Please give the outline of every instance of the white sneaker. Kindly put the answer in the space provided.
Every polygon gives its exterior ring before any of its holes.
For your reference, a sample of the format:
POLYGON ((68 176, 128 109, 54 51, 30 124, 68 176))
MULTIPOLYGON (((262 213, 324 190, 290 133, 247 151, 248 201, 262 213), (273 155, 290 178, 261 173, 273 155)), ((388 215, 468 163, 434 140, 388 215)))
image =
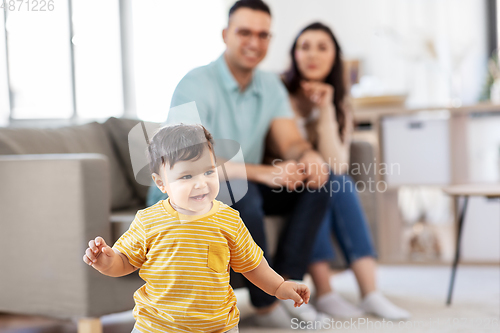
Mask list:
POLYGON ((258 314, 254 315, 254 323, 256 326, 270 328, 278 328, 291 329, 291 323, 292 319, 288 312, 285 309, 281 301, 270 313, 264 314, 258 314))
POLYGON ((365 296, 360 305, 360 308, 367 312, 386 319, 393 320, 402 320, 409 319, 411 316, 409 312, 397 306, 390 301, 379 291, 374 291, 365 296))
POLYGON ((329 315, 335 318, 339 317, 344 318, 361 317, 364 313, 364 311, 348 302, 341 296, 339 294, 332 291, 330 293, 323 295, 316 300, 316 306, 317 310, 329 315))

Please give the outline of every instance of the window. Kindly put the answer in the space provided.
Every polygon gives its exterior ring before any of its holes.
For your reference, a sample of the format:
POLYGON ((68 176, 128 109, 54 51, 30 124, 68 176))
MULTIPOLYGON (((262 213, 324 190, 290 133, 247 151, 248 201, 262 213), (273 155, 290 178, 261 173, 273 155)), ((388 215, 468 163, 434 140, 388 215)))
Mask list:
POLYGON ((151 121, 165 121, 171 98, 177 84, 188 71, 196 67, 205 65, 216 59, 224 51, 224 44, 222 40, 222 30, 226 24, 225 7, 222 0, 167 1, 159 0, 144 0, 133 2, 133 20, 134 68, 137 114, 139 118, 151 121))
POLYGON ((10 88, 11 118, 69 118, 73 113, 73 108, 71 74, 71 63, 69 35, 68 2, 59 0, 51 11, 40 12, 23 10, 6 10, 6 27, 10 88))
POLYGON ((120 31, 118 0, 108 0, 104 1, 92 0, 73 0, 73 18, 74 34, 73 38, 75 61, 75 78, 77 113, 79 117, 92 118, 115 116, 120 117, 123 113, 123 102, 121 68, 120 31))
POLYGON ((6 58, 5 29, 4 24, 5 20, 4 15, 4 11, 0 9, 0 126, 5 126, 8 122, 8 120, 10 113, 9 95, 8 78, 7 63, 6 58))
POLYGON ((146 0, 139 1, 125 0, 82 0, 54 1, 52 9, 41 12, 33 10, 33 1, 16 1, 16 9, 1 10, 0 35, 0 126, 5 126, 8 120, 31 119, 55 119, 96 118, 101 119, 111 116, 122 116, 125 110, 127 116, 136 116, 144 120, 163 121, 169 108, 171 97, 178 82, 190 70, 215 60, 224 50, 221 32, 226 23, 226 7, 223 0, 208 1, 204 0, 178 1, 146 0))

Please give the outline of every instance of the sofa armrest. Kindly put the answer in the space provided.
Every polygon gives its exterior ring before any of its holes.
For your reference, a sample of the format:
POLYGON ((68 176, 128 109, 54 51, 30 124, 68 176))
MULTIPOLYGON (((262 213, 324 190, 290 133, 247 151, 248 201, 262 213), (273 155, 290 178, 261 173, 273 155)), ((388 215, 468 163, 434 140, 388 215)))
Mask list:
POLYGON ((376 172, 375 165, 375 152, 374 148, 371 143, 364 141, 352 141, 350 148, 350 164, 349 173, 355 181, 365 181, 371 180, 375 181, 376 172))
MULTIPOLYGON (((376 155, 375 147, 370 142, 364 141, 352 141, 350 149, 350 166, 349 173, 355 182, 363 182, 357 188, 362 207, 370 228, 372 238, 375 248, 378 249, 377 236, 378 229, 377 222, 377 198, 376 194, 378 191, 377 186, 378 178, 376 173, 379 167, 376 163, 375 159, 376 155)), ((380 188, 383 189, 382 185, 380 188)))
POLYGON ((64 318, 75 316, 99 315, 131 309, 133 305, 132 294, 129 303, 110 305, 115 299, 101 301, 104 294, 109 293, 113 279, 102 275, 84 263, 82 259, 89 240, 99 235, 108 240, 111 236, 109 219, 110 209, 110 177, 107 158, 99 154, 46 154, 42 155, 0 155, 0 241, 2 276, 0 280, 0 311, 19 313, 45 315, 64 318))

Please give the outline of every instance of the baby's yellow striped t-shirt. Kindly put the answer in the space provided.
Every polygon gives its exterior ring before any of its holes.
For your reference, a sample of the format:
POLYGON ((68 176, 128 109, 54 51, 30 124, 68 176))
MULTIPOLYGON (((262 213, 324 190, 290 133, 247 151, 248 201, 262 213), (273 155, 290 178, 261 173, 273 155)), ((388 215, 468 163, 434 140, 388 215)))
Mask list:
POLYGON ((128 231, 122 235, 113 247, 128 257, 130 264, 139 268, 139 275, 146 283, 134 293, 135 306, 133 311, 137 329, 144 333, 157 332, 224 332, 236 326, 239 320, 239 312, 236 306, 236 297, 229 283, 229 266, 236 272, 245 273, 255 269, 262 260, 263 252, 254 241, 240 217, 238 212, 220 201, 214 200, 212 209, 204 215, 194 216, 183 215, 174 210, 167 199, 145 209, 138 211, 128 231))

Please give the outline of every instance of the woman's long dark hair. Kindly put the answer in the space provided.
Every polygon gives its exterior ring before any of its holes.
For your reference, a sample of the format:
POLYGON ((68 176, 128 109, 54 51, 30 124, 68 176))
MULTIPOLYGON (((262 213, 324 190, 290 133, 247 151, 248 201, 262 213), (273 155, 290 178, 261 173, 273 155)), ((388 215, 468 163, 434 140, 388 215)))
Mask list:
POLYGON ((300 88, 300 82, 304 79, 298 69, 297 62, 295 56, 295 51, 298 39, 303 33, 309 30, 318 30, 326 32, 331 38, 334 44, 336 53, 334 63, 330 72, 324 81, 334 87, 334 92, 333 101, 336 112, 336 117, 339 127, 339 135, 343 141, 346 119, 344 105, 342 103, 346 95, 346 88, 345 84, 341 49, 331 29, 322 23, 316 22, 305 27, 297 36, 290 51, 292 61, 291 66, 283 75, 283 81, 290 94, 296 93, 300 88))

